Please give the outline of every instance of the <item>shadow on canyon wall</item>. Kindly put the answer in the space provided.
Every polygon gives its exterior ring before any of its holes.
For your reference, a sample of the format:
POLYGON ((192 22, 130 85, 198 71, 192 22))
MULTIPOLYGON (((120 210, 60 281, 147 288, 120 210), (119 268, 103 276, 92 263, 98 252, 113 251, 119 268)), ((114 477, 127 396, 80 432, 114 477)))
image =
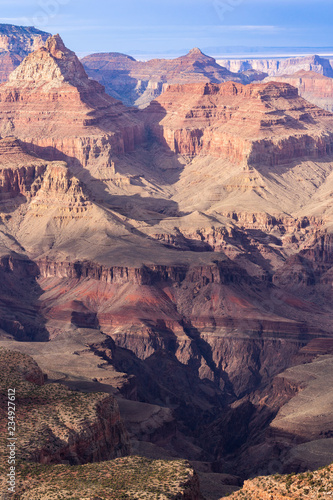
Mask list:
POLYGON ((19 341, 34 341, 43 342, 49 340, 49 334, 46 328, 46 321, 39 309, 39 298, 44 292, 38 284, 37 279, 39 275, 39 269, 36 263, 30 260, 25 255, 13 254, 10 256, 5 256, 0 259, 0 328, 19 341))
MULTIPOLYGON (((90 200, 97 204, 102 203, 108 208, 114 211, 138 221, 143 221, 152 226, 159 222, 165 218, 174 217, 180 217, 188 214, 179 211, 178 203, 168 199, 155 197, 143 197, 138 194, 132 195, 112 195, 107 191, 107 187, 103 181, 93 176, 90 172, 77 158, 68 156, 54 147, 43 147, 30 143, 22 143, 25 150, 29 153, 35 154, 40 158, 50 161, 63 161, 67 163, 73 175, 81 181, 83 190, 90 200)), ((128 223, 121 222, 127 224, 135 234, 143 236, 140 232, 128 223)), ((184 167, 179 162, 179 172, 184 167)))

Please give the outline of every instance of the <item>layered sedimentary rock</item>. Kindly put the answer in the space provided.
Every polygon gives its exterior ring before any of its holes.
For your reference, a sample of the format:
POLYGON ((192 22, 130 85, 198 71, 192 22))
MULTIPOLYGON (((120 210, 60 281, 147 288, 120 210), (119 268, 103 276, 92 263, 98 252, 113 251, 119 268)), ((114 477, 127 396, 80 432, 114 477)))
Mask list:
POLYGON ((0 86, 0 97, 2 112, 0 118, 0 134, 4 136, 13 135, 30 144, 32 149, 40 147, 49 148, 49 159, 58 159, 62 156, 77 160, 84 166, 91 161, 109 163, 111 154, 131 151, 142 140, 143 128, 133 111, 125 109, 122 104, 107 95, 101 85, 89 79, 75 54, 66 48, 58 35, 49 38, 44 46, 28 56, 23 62, 10 76, 8 82, 0 86))
POLYGON ((299 71, 312 71, 329 77, 333 77, 333 71, 331 61, 317 55, 312 56, 278 59, 253 59, 243 60, 235 59, 233 60, 223 59, 216 61, 223 67, 224 67, 230 71, 237 73, 251 69, 258 71, 265 72, 270 76, 291 75, 299 71))
POLYGON ((284 75, 273 77, 269 77, 264 81, 276 81, 285 82, 290 84, 298 89, 301 96, 308 101, 318 106, 331 112, 333 111, 333 79, 314 72, 315 71, 299 71, 291 75, 284 75))
MULTIPOLYGON (((292 464, 294 470, 303 470, 307 467, 320 467, 333 461, 333 453, 331 448, 332 440, 332 418, 333 398, 329 382, 332 366, 332 356, 328 354, 319 357, 311 363, 291 368, 278 376, 290 383, 301 388, 296 397, 282 407, 270 426, 270 432, 275 441, 287 441, 290 435, 290 442, 294 441, 290 446, 290 451, 284 458, 282 467, 284 471, 288 470, 292 464)), ((333 341, 321 339, 313 342, 303 349, 303 353, 317 349, 319 353, 321 348, 332 352, 333 341)))
POLYGON ((232 80, 236 82, 249 83, 254 80, 262 80, 266 74, 252 70, 240 74, 232 73, 216 63, 215 59, 204 54, 198 48, 194 48, 186 55, 172 60, 160 59, 154 59, 146 62, 138 61, 131 57, 123 54, 111 53, 92 54, 81 60, 89 76, 97 80, 104 85, 109 94, 121 100, 128 105, 136 105, 142 108, 147 106, 152 100, 160 95, 168 84, 180 84, 200 82, 208 82, 219 83, 232 80))
MULTIPOLYGON (((29 349, 50 377, 73 387, 129 398, 120 407, 125 414, 132 440, 149 456, 169 455, 213 462, 209 473, 239 473, 244 477, 273 469, 295 447, 270 422, 282 422, 280 409, 299 397, 301 386, 277 375, 306 361, 310 365, 318 353, 327 354, 332 331, 332 146, 333 115, 300 98, 297 89, 283 82, 244 85, 240 83, 172 85, 144 111, 127 110, 104 93, 99 84, 88 79, 75 56, 54 36, 44 47, 27 58, 8 83, 1 86, 0 122, 5 138, 0 141, 1 206, 1 336, 5 345, 19 343, 21 349, 29 349), (138 131, 131 142, 124 141, 124 123, 138 131), (11 128, 21 141, 10 138, 4 127, 11 128), (37 101, 37 121, 33 121, 37 101)), ((310 440, 318 441, 314 430, 310 440)))
POLYGON ((11 72, 17 67, 28 54, 43 46, 49 36, 49 34, 32 27, 23 27, 6 24, 0 24, 0 82, 6 81, 11 72))
POLYGON ((250 166, 254 166, 259 163, 273 166, 302 157, 322 158, 332 153, 332 116, 315 108, 298 96, 297 89, 288 84, 278 83, 244 85, 232 83, 218 85, 208 84, 170 86, 165 93, 153 102, 145 112, 146 122, 154 137, 178 154, 194 156, 200 154, 225 157, 234 162, 250 166))

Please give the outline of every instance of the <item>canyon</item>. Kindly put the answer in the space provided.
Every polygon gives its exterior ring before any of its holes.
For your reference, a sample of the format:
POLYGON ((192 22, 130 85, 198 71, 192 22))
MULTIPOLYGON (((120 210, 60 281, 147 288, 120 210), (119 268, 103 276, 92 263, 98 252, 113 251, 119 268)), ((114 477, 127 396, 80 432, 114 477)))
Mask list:
MULTIPOLYGON (((192 465, 183 465, 191 486, 193 500, 200 499, 197 482, 198 474, 205 498, 215 500, 239 488, 243 480, 258 474, 300 472, 332 463, 332 393, 324 387, 332 367, 332 250, 333 114, 305 100, 289 82, 196 82, 170 85, 143 110, 126 106, 107 94, 101 84, 90 79, 76 55, 56 35, 27 57, 0 87, 0 340, 0 347, 33 358, 47 378, 45 387, 77 392, 81 397, 105 399, 122 429, 123 450, 150 460, 188 459, 192 465)), ((90 458, 73 462, 78 467, 89 465, 92 475, 100 465, 91 456, 92 441, 88 439, 84 448, 90 458)), ((55 449, 44 463, 35 453, 35 461, 52 465, 60 459, 55 449)), ((100 459, 110 460, 101 446, 100 459)), ((101 428, 90 426, 101 438, 101 428)))
MULTIPOLYGON (((16 496, 23 499, 65 499, 78 493, 91 496, 107 494, 107 498, 118 500, 127 490, 127 498, 137 498, 137 494, 145 494, 146 498, 153 498, 154 492, 167 492, 173 499, 201 500, 198 477, 186 461, 157 461, 128 457, 130 450, 128 435, 121 420, 118 406, 113 396, 100 393, 85 393, 68 389, 60 384, 46 383, 44 374, 30 356, 0 348, 1 381, 0 388, 1 414, 4 413, 9 383, 15 386, 15 404, 11 405, 18 410, 14 415, 21 424, 17 430, 17 443, 14 454, 19 463, 15 468, 16 496), (112 482, 108 481, 112 476, 112 482)), ((1 415, 1 441, 0 483, 3 494, 7 489, 7 477, 4 465, 7 461, 7 443, 6 436, 8 432, 5 418, 1 415)))
POLYGON ((267 82, 271 81, 287 83, 298 89, 300 96, 319 107, 332 112, 333 110, 333 94, 332 90, 333 80, 333 76, 332 61, 326 58, 315 56, 306 56, 306 57, 283 59, 276 59, 268 60, 264 59, 242 60, 220 60, 217 62, 227 69, 236 73, 244 72, 246 70, 254 71, 253 70, 266 72, 269 75, 262 81, 267 82))
POLYGON ((159 96, 168 85, 202 82, 222 83, 228 81, 247 83, 256 80, 261 80, 267 75, 263 72, 250 69, 236 74, 222 67, 211 57, 205 54, 198 48, 194 48, 187 55, 172 59, 154 59, 146 61, 137 61, 133 57, 117 53, 104 53, 90 54, 82 59, 82 63, 89 76, 104 85, 107 93, 121 101, 128 106, 135 105, 141 108, 145 107, 155 98, 159 96))

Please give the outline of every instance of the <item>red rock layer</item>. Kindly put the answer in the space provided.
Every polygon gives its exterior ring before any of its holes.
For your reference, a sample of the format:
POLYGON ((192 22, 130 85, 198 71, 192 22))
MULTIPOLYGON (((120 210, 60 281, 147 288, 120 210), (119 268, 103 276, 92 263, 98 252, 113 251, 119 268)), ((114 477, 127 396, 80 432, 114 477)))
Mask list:
POLYGON ((266 81, 278 81, 288 83, 299 89, 300 95, 310 102, 330 111, 333 111, 333 79, 311 71, 300 71, 292 75, 284 75, 271 77, 266 81))
POLYGON ((333 136, 332 131, 333 115, 317 108, 299 97, 296 89, 288 84, 280 83, 254 84, 246 86, 229 82, 221 85, 208 84, 178 85, 171 86, 143 112, 147 126, 158 141, 177 153, 187 155, 207 154, 226 157, 232 161, 250 165, 261 163, 275 165, 306 157, 319 158, 331 154, 333 146, 333 136))
POLYGON ((14 198, 20 195, 27 196, 32 195, 32 186, 36 179, 46 171, 47 163, 37 158, 25 154, 19 141, 12 137, 8 137, 0 140, 0 202, 10 198, 14 198))
POLYGON ((49 148, 48 154, 51 159, 59 159, 63 153, 68 158, 75 158, 84 165, 97 160, 103 155, 103 160, 107 163, 111 154, 122 153, 133 150, 136 144, 141 142, 144 135, 143 126, 135 115, 135 111, 127 110, 121 103, 106 95, 102 86, 96 82, 89 80, 81 64, 75 55, 65 47, 59 36, 50 37, 45 46, 28 56, 18 68, 11 74, 9 82, 0 85, 0 132, 2 136, 14 135, 36 147, 49 148))
POLYGON ((0 140, 0 201, 5 205, 6 200, 10 199, 14 199, 19 196, 23 196, 28 200, 35 196, 40 189, 49 196, 52 193, 59 197, 59 202, 67 194, 70 198, 72 204, 85 200, 79 181, 71 176, 65 162, 47 162, 24 152, 20 141, 11 137, 0 140))

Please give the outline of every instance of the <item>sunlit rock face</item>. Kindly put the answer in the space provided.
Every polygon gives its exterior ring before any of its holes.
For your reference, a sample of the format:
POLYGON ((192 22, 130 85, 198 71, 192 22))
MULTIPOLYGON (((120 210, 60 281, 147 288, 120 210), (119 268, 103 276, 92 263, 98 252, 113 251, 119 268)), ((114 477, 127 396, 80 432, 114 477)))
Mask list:
MULTIPOLYGON (((284 371, 307 362, 310 367, 318 354, 330 355, 332 331, 332 243, 333 115, 301 98, 296 88, 282 81, 245 85, 236 82, 171 85, 143 111, 127 107, 106 94, 100 84, 89 79, 74 53, 55 35, 41 48, 28 56, 0 89, 0 278, 1 338, 31 351, 52 379, 64 379, 72 386, 117 393, 123 404, 132 440, 168 450, 175 456, 214 462, 216 468, 248 476, 260 470, 266 472, 274 465, 295 464, 293 448, 303 439, 290 424, 291 435, 287 440, 281 429, 289 417, 279 411, 301 391, 304 382, 290 382, 284 371)), ((315 428, 308 439, 319 437, 315 428)))
POLYGON ((6 81, 11 73, 22 61, 28 54, 43 46, 49 36, 49 34, 32 27, 23 27, 4 24, 0 24, 0 82, 6 81))

